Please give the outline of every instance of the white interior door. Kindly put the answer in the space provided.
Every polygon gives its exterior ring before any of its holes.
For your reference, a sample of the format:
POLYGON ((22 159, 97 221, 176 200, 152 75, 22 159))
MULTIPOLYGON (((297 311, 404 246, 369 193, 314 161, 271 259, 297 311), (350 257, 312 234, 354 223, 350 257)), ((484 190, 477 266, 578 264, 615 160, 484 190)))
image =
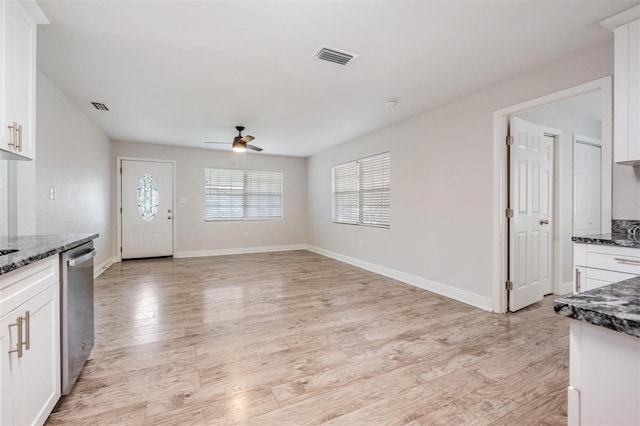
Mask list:
POLYGON ((553 225, 552 219, 553 205, 553 138, 544 135, 544 128, 517 118, 512 118, 510 124, 510 134, 513 138, 513 143, 510 147, 510 205, 513 210, 513 216, 510 220, 509 237, 509 266, 510 280, 514 287, 509 292, 509 311, 516 311, 540 300, 544 295, 552 292, 552 259, 553 225))
POLYGON ((601 163, 602 151, 601 147, 593 144, 577 141, 574 145, 574 218, 573 223, 574 231, 574 235, 589 235, 601 233, 601 163))
POLYGON ((126 160, 122 160, 121 165, 122 177, 121 181, 122 231, 122 259, 169 256, 173 255, 173 163, 126 160))

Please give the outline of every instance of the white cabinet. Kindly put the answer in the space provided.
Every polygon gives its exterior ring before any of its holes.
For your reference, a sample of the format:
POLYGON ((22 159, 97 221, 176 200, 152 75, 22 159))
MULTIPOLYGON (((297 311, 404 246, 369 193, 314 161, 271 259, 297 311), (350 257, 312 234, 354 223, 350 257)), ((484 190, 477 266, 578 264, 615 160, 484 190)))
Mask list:
POLYGON ((60 371, 60 310, 59 257, 55 255, 7 274, 0 276, 0 382, 0 425, 43 425, 59 398, 61 392, 60 371))
POLYGON ((640 274, 640 248, 635 248, 589 244, 574 244, 574 292, 579 292, 593 289, 634 277, 640 274))
POLYGON ((568 395, 568 425, 591 425, 624 426, 640 424, 640 409, 637 404, 640 399, 640 338, 611 330, 584 322, 572 319, 570 330, 570 363, 568 395))
POLYGON ((0 100, 1 134, 0 141, 0 148, 28 158, 35 158, 36 52, 36 22, 32 16, 35 12, 36 17, 43 18, 42 13, 34 2, 23 3, 29 10, 25 9, 22 2, 9 0, 0 2, 0 42, 2 54, 0 61, 0 79, 1 83, 0 100))
POLYGON ((614 32, 614 161, 619 164, 636 165, 640 164, 640 10, 640 6, 635 7, 605 20, 600 23, 614 32))

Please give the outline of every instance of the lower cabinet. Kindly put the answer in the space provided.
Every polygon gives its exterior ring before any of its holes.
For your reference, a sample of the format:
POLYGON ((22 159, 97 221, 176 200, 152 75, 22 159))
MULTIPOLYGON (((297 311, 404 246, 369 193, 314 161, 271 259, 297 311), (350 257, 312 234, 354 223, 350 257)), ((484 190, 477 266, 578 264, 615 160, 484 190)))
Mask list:
POLYGON ((568 400, 568 426, 589 425, 624 426, 640 425, 640 410, 638 406, 640 399, 640 338, 611 330, 584 322, 572 319, 570 327, 570 350, 568 400))
POLYGON ((574 244, 574 292, 580 292, 600 287, 634 277, 640 275, 640 248, 635 248, 590 244, 574 244))
MULTIPOLYGON (((1 363, 0 371, 1 387, 0 425, 43 425, 59 398, 61 393, 60 370, 60 293, 59 278, 55 274, 55 282, 50 282, 53 278, 51 272, 57 273, 58 256, 52 256, 56 259, 44 260, 28 267, 35 266, 24 279, 14 280, 7 285, 6 279, 2 286, 14 290, 12 299, 16 300, 26 292, 29 297, 0 318, 1 363)), ((6 276, 11 281, 12 272, 6 276)))

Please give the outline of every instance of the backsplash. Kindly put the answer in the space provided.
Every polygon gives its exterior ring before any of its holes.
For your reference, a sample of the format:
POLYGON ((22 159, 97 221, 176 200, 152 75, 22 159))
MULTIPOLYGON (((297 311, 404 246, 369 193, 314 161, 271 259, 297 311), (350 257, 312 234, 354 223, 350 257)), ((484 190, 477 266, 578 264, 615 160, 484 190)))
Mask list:
POLYGON ((640 220, 624 220, 612 219, 612 234, 628 234, 636 236, 640 236, 640 220))

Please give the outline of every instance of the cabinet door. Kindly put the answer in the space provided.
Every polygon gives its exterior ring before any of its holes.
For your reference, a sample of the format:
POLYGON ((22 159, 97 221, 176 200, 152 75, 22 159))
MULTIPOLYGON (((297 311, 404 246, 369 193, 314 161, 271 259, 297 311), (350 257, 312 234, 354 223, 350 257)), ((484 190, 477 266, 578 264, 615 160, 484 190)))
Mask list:
POLYGON ((34 22, 18 1, 3 1, 4 9, 4 27, 3 36, 4 62, 3 66, 4 72, 3 86, 4 106, 2 126, 2 147, 30 158, 34 158, 35 150, 34 132, 35 124, 35 70, 36 26, 34 22), (20 135, 9 129, 15 122, 17 127, 22 125, 20 135), (19 142, 21 143, 19 148, 9 146, 10 141, 19 142))
POLYGON ((585 288, 582 290, 589 290, 600 287, 631 278, 635 276, 634 274, 628 274, 615 271, 603 270, 599 269, 587 268, 586 271, 586 277, 585 288))
MULTIPOLYGON (((16 353, 3 352, 3 418, 6 407, 4 401, 5 382, 10 382, 12 397, 12 421, 5 424, 27 425, 34 424, 42 426, 60 397, 60 357, 59 282, 51 286, 17 308, 6 316, 9 323, 15 323, 18 316, 26 317, 26 312, 29 311, 29 324, 23 321, 23 339, 29 342, 29 350, 24 347, 22 357, 18 358, 16 353)), ((10 328, 10 338, 17 339, 15 326, 10 328)), ((11 341, 11 348, 15 347, 15 341, 11 341)))
POLYGON ((17 310, 9 313, 0 320, 0 376, 0 424, 5 425, 13 425, 13 401, 14 393, 12 375, 12 368, 17 362, 17 353, 9 353, 9 351, 16 348, 18 337, 17 328, 12 325, 16 324, 17 310))
POLYGON ((636 20, 615 29, 614 46, 614 70, 615 84, 614 93, 615 109, 614 132, 615 141, 614 146, 614 158, 617 163, 633 165, 640 164, 640 20, 636 20))

